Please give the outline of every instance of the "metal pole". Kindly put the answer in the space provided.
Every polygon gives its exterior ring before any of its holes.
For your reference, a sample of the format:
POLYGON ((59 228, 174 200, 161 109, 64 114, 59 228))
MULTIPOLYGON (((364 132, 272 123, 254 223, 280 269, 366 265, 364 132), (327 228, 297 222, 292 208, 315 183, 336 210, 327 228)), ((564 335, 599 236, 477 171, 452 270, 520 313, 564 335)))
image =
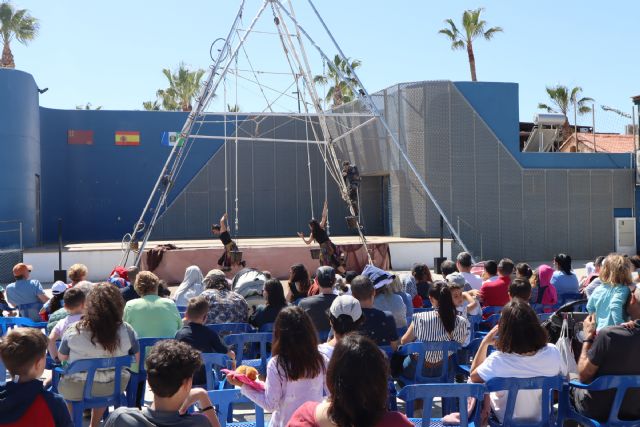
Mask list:
POLYGON ((22 221, 19 221, 19 235, 20 249, 22 252, 24 248, 23 245, 23 225, 22 221))
POLYGON ((577 122, 577 104, 575 99, 573 100, 574 106, 574 128, 575 148, 575 152, 577 153, 579 149, 578 145, 578 141, 577 122))
POLYGON ((62 219, 58 217, 58 252, 59 266, 58 270, 62 270, 62 219))
POLYGON ((636 122, 636 118, 635 113, 636 115, 636 110, 635 106, 632 106, 632 126, 633 132, 634 146, 636 151, 638 150, 640 145, 637 139, 636 122))
POLYGON ((595 129, 596 129, 595 124, 595 104, 592 104, 592 128, 593 138, 594 152, 597 152, 596 138, 596 134, 595 129))
POLYGON ((440 217, 440 248, 439 246, 440 252, 440 258, 443 258, 444 256, 444 220, 442 214, 440 217))

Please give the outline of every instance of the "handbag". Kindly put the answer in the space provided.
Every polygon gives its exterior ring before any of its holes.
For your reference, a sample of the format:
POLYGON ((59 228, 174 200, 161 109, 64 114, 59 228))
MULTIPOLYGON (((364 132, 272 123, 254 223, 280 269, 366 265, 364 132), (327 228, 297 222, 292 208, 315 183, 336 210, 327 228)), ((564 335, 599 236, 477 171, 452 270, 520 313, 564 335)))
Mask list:
POLYGON ((563 321, 560 336, 556 344, 561 356, 561 371, 562 375, 567 376, 578 373, 578 369, 572 346, 572 338, 570 335, 569 321, 566 317, 563 321))

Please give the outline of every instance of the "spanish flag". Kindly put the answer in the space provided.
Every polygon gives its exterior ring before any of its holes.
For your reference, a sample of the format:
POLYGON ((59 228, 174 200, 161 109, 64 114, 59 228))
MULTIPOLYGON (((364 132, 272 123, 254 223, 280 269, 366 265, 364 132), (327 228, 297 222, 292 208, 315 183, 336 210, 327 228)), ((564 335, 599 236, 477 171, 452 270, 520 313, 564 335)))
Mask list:
POLYGON ((124 146, 136 146, 140 145, 140 132, 136 131, 115 131, 115 145, 124 146))

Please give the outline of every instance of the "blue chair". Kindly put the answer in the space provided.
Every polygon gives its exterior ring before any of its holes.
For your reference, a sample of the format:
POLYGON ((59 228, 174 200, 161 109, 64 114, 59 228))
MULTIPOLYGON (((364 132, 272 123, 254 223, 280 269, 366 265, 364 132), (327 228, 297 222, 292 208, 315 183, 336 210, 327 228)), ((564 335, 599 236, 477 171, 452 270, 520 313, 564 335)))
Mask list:
POLYGON ((508 396, 506 405, 504 419, 502 423, 497 420, 493 414, 489 418, 489 425, 493 427, 511 426, 516 427, 549 427, 557 425, 553 415, 554 391, 561 392, 563 384, 563 376, 555 376, 553 377, 513 378, 493 378, 486 383, 486 390, 490 392, 508 391, 508 396), (541 390, 541 419, 537 421, 533 420, 522 420, 514 419, 515 406, 519 390, 541 390))
POLYGON ((460 415, 460 426, 480 426, 480 418, 485 388, 484 384, 468 384, 427 384, 409 385, 400 390, 398 397, 407 403, 407 417, 417 426, 442 426, 442 420, 430 418, 434 397, 440 397, 443 399, 457 399, 460 415), (423 411, 421 419, 413 418, 413 402, 416 400, 423 400, 423 411), (476 398, 476 405, 470 415, 467 410, 467 397, 476 398))
POLYGON ((16 307, 18 311, 19 316, 29 318, 28 314, 30 310, 31 311, 35 311, 36 313, 40 311, 44 304, 42 302, 38 301, 33 303, 17 305, 16 307))
POLYGON ((84 384, 83 397, 81 401, 67 401, 72 407, 72 419, 75 427, 83 427, 83 411, 89 408, 108 407, 113 406, 116 408, 126 404, 126 397, 120 392, 121 386, 121 376, 123 369, 130 367, 134 359, 130 356, 122 356, 114 358, 88 359, 78 360, 71 363, 62 371, 63 375, 86 372, 87 378, 84 384), (92 397, 91 394, 95 374, 97 369, 106 369, 109 368, 115 368, 114 386, 114 391, 112 395, 105 397, 92 397))
POLYGON ((233 388, 235 389, 215 390, 207 392, 212 402, 217 408, 218 419, 220 423, 221 427, 264 427, 264 413, 263 409, 241 394, 239 389, 233 388), (256 422, 229 422, 227 421, 233 417, 232 410, 233 405, 238 403, 249 403, 254 405, 256 422))
POLYGON ((263 375, 266 375, 266 370, 267 362, 270 357, 270 353, 267 349, 267 344, 272 342, 273 338, 273 334, 269 332, 256 332, 254 333, 233 334, 225 337, 224 340, 226 344, 235 348, 236 356, 236 363, 239 365, 243 364, 254 367, 263 375), (255 343, 259 343, 259 354, 245 354, 245 345, 255 343))
POLYGON ((468 320, 470 324, 470 335, 471 339, 477 338, 476 333, 479 329, 481 323, 483 319, 482 320, 482 315, 478 314, 479 315, 468 315, 468 320))
POLYGON ((238 334, 247 333, 253 331, 253 327, 247 323, 219 323, 215 324, 207 324, 206 326, 211 330, 215 332, 220 336, 232 334, 238 334))
POLYGON ((223 374, 219 371, 222 369, 232 369, 229 365, 230 358, 226 354, 218 353, 202 353, 203 364, 205 368, 206 382, 206 390, 214 390, 223 389, 226 384, 223 374))
POLYGON ((145 384, 147 379, 146 366, 145 368, 146 352, 148 347, 151 347, 158 342, 168 338, 142 338, 137 341, 139 342, 140 354, 138 366, 138 372, 131 372, 130 380, 127 386, 127 405, 130 407, 139 407, 143 406, 144 400, 144 390, 138 399, 137 392, 140 383, 145 384))
MULTIPOLYGON (((471 363, 476 354, 483 339, 484 338, 476 338, 471 341, 467 347, 462 349, 458 354, 458 372, 464 375, 469 376, 471 372, 471 363)), ((488 355, 494 350, 493 346, 488 346, 488 355)))
POLYGON ((553 312, 550 312, 546 313, 539 313, 537 314, 540 322, 541 323, 549 319, 554 313, 553 312))
POLYGON ((184 315, 186 312, 187 307, 185 306, 176 306, 177 309, 181 317, 184 317, 184 315))
POLYGON ((414 315, 420 313, 428 312, 433 310, 433 309, 430 305, 429 307, 419 308, 414 308, 414 315))
POLYGON ((572 311, 579 311, 584 312, 586 311, 587 299, 585 295, 580 293, 567 293, 563 294, 558 294, 558 303, 554 307, 555 309, 562 307, 562 306, 571 302, 584 301, 584 304, 578 304, 574 306, 572 311))
POLYGON ((397 328, 397 334, 400 339, 404 334, 405 334, 408 329, 408 327, 399 327, 401 328, 397 328))
POLYGON ((270 323, 266 323, 262 325, 258 328, 258 332, 273 332, 274 327, 274 323, 272 322, 270 323))
POLYGON ((331 334, 331 330, 329 329, 330 330, 317 331, 318 337, 318 339, 320 343, 324 343, 328 341, 329 337, 331 334))
POLYGON ((0 326, 3 336, 12 328, 17 326, 20 327, 27 327, 34 328, 45 329, 47 325, 47 322, 35 322, 29 318, 23 317, 0 317, 0 326))
POLYGON ((0 386, 4 386, 6 383, 6 378, 7 372, 6 368, 1 359, 0 360, 0 386))
MULTIPOLYGON (((577 381, 572 381, 568 384, 564 385, 561 395, 559 409, 559 421, 569 420, 574 420, 583 425, 594 427, 606 426, 617 427, 628 427, 640 425, 640 420, 621 420, 619 417, 620 407, 629 388, 640 388, 640 376, 603 376, 596 378, 591 384, 584 384, 577 381), (577 412, 570 401, 569 394, 571 387, 593 391, 615 390, 615 395, 611 405, 608 419, 604 422, 600 422, 589 418, 577 412)), ((600 398, 594 396, 594 400, 600 398)))
POLYGON ((453 382, 453 371, 450 364, 455 362, 448 357, 443 357, 442 367, 442 371, 440 375, 436 377, 426 377, 422 376, 422 368, 427 351, 452 352, 454 358, 457 351, 461 348, 460 344, 454 341, 430 342, 422 342, 419 341, 403 345, 398 348, 398 353, 407 356, 417 353, 418 364, 413 378, 408 378, 401 375, 398 379, 405 384, 444 383, 453 382))

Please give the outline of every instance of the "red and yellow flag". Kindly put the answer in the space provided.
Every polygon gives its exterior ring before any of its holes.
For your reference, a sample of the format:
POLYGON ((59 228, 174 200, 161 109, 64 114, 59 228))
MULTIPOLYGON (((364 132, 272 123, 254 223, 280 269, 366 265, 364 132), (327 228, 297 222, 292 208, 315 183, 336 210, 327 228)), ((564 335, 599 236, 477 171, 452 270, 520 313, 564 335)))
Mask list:
POLYGON ((115 144, 122 146, 136 146, 140 145, 140 131, 115 131, 115 144))

